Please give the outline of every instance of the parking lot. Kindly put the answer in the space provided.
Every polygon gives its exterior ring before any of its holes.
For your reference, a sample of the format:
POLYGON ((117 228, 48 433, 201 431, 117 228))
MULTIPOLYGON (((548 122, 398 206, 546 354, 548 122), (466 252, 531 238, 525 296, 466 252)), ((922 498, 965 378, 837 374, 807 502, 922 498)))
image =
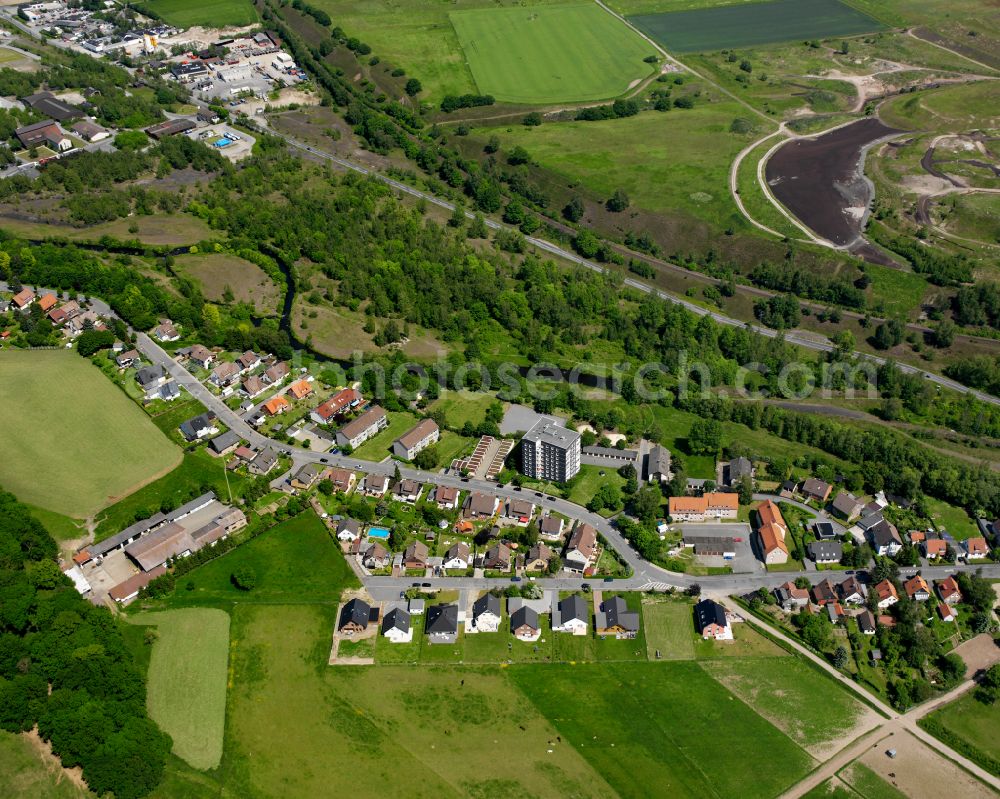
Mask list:
POLYGON ((189 138, 200 141, 218 150, 218 152, 232 162, 238 161, 250 155, 255 139, 243 131, 239 131, 223 123, 219 123, 202 128, 197 128, 187 133, 189 138))

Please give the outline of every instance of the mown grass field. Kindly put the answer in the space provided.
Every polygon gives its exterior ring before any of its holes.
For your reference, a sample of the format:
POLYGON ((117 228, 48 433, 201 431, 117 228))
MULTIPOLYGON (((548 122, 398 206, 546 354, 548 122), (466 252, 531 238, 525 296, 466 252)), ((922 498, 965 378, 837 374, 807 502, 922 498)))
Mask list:
POLYGON ((650 74, 653 68, 642 60, 653 53, 653 48, 619 20, 594 4, 454 11, 450 16, 479 92, 492 95, 501 101, 531 104, 602 100, 624 93, 632 82, 650 74))
POLYGON ((739 796, 748 798, 776 796, 811 770, 814 761, 792 741, 720 686, 694 663, 621 663, 612 665, 584 664, 571 667, 546 666, 509 668, 514 681, 543 715, 552 718, 561 735, 580 751, 622 797, 676 796, 697 797, 739 796), (713 766, 705 768, 704 751, 712 751, 713 766), (752 762, 753 779, 747 779, 747 770, 752 762), (769 752, 765 759, 757 756, 763 751, 769 752))
POLYGON ((974 699, 970 693, 936 711, 933 715, 933 719, 940 723, 950 731, 985 754, 995 758, 1000 758, 1000 738, 996 735, 1000 727, 1000 704, 986 705, 974 699))
POLYGON ((279 313, 282 292, 270 277, 258 266, 236 255, 214 254, 181 255, 175 258, 174 270, 195 279, 201 285, 206 298, 214 302, 224 302, 227 289, 231 292, 233 301, 251 304, 263 315, 279 313))
POLYGON ((683 53, 752 46, 801 40, 853 35, 878 31, 885 27, 882 23, 836 0, 771 0, 770 2, 741 4, 667 13, 642 14, 629 17, 629 21, 668 50, 683 53))
POLYGON ((450 391, 428 406, 428 411, 439 411, 443 413, 446 421, 450 426, 460 428, 467 422, 478 424, 484 421, 487 408, 496 400, 489 394, 465 391, 450 391))
POLYGON ((140 10, 148 10, 170 24, 184 28, 193 26, 216 27, 241 26, 256 24, 259 18, 251 0, 204 0, 200 3, 189 0, 146 0, 137 4, 140 10))
POLYGON ((54 222, 29 221, 0 215, 3 227, 21 236, 37 238, 54 237, 64 237, 72 241, 97 242, 102 236, 109 236, 121 240, 135 240, 154 245, 190 245, 209 238, 225 238, 225 232, 212 230, 203 220, 185 214, 158 214, 134 216, 82 228, 54 222), (128 229, 134 224, 139 230, 134 233, 128 229))
POLYGON ((223 754, 230 619, 226 611, 210 608, 191 608, 139 614, 130 618, 133 624, 155 627, 158 636, 152 650, 147 677, 147 705, 151 716, 173 739, 173 752, 195 768, 206 770, 217 767, 223 754))
POLYGON ((75 518, 84 518, 136 490, 139 486, 178 465, 181 453, 156 428, 142 410, 132 403, 94 365, 70 351, 6 351, 0 352, 0 405, 4 410, 4 434, 0 439, 0 484, 29 504, 75 518))

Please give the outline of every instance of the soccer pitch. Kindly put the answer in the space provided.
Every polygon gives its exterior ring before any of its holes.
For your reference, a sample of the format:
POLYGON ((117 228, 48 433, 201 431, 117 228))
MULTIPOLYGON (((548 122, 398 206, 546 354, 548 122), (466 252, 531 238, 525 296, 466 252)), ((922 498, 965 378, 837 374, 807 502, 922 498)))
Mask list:
POLYGON ((642 60, 654 53, 654 48, 619 20, 594 4, 547 7, 478 9, 454 12, 449 15, 480 93, 493 95, 498 101, 529 104, 594 101, 615 98, 651 72, 653 67, 642 60))

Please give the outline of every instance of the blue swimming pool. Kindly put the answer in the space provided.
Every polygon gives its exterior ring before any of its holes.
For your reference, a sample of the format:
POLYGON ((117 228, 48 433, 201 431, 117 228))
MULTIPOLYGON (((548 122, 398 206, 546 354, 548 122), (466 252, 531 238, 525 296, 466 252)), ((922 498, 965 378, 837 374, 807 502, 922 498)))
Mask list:
POLYGON ((213 142, 213 146, 219 148, 223 148, 228 146, 235 142, 227 137, 223 137, 213 142))
POLYGON ((379 527, 373 527, 368 529, 368 535, 370 538, 383 539, 387 539, 391 532, 387 529, 379 527))

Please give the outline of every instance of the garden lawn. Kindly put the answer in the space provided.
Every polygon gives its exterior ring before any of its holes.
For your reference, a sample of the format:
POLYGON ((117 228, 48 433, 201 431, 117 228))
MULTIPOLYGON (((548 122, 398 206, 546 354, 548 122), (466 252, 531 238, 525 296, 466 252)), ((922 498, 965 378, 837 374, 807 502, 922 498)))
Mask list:
POLYGON ((477 425, 484 421, 487 408, 497 399, 489 394, 465 391, 450 391, 428 406, 428 411, 439 411, 443 413, 445 421, 451 428, 460 428, 467 422, 477 425))
POLYGON ((257 22, 259 18, 251 0, 204 0, 196 3, 189 0, 146 0, 136 4, 138 10, 150 12, 167 23, 182 28, 195 26, 214 27, 241 26, 251 25, 257 22))
POLYGON ((944 529, 956 539, 961 540, 980 535, 975 522, 966 511, 939 500, 928 497, 925 503, 929 513, 935 524, 944 529))
POLYGON ((644 58, 654 54, 653 48, 625 24, 595 4, 558 6, 495 8, 455 11, 449 15, 480 94, 492 94, 498 101, 533 104, 603 100, 622 94, 636 81, 650 74, 653 66, 643 62, 644 58))
POLYGON ((596 493, 602 485, 607 484, 620 488, 627 482, 618 473, 616 467, 612 465, 606 466, 582 465, 579 472, 572 485, 568 498, 572 502, 585 506, 596 493), (600 472, 604 472, 603 477, 600 472))
POLYGON ((4 411, 4 434, 0 439, 0 484, 28 504, 74 518, 85 518, 176 466, 180 461, 180 452, 153 426, 148 417, 91 363, 74 352, 62 350, 28 351, 0 351, 0 406, 4 411))
POLYGON ((229 646, 229 616, 225 611, 207 608, 192 608, 140 614, 130 619, 136 625, 154 625, 159 635, 153 647, 147 674, 147 704, 151 717, 173 738, 173 752, 194 767, 205 770, 215 768, 222 759, 225 718, 227 669, 229 646))
POLYGON ((704 669, 761 715, 787 734, 795 742, 818 757, 823 749, 852 730, 866 714, 867 709, 833 681, 799 658, 788 658, 777 662, 772 658, 727 658, 702 662, 704 669))
POLYGON ((359 446, 353 453, 358 459, 377 461, 385 460, 391 453, 391 448, 394 440, 407 432, 418 423, 419 418, 408 412, 389 412, 388 417, 388 426, 376 435, 359 446))
POLYGON ((764 3, 750 3, 669 13, 648 14, 629 17, 629 21, 667 49, 681 53, 734 48, 744 48, 758 45, 869 33, 884 29, 883 24, 837 0, 772 0, 764 3))
POLYGON ((804 751, 692 663, 618 663, 565 666, 511 666, 510 676, 542 714, 553 720, 562 737, 578 749, 623 799, 656 796, 714 797, 733 796, 750 799, 777 796, 811 770, 814 761, 804 751), (704 752, 713 752, 711 767, 705 768, 704 752), (753 780, 746 779, 748 768, 753 768, 753 780))

